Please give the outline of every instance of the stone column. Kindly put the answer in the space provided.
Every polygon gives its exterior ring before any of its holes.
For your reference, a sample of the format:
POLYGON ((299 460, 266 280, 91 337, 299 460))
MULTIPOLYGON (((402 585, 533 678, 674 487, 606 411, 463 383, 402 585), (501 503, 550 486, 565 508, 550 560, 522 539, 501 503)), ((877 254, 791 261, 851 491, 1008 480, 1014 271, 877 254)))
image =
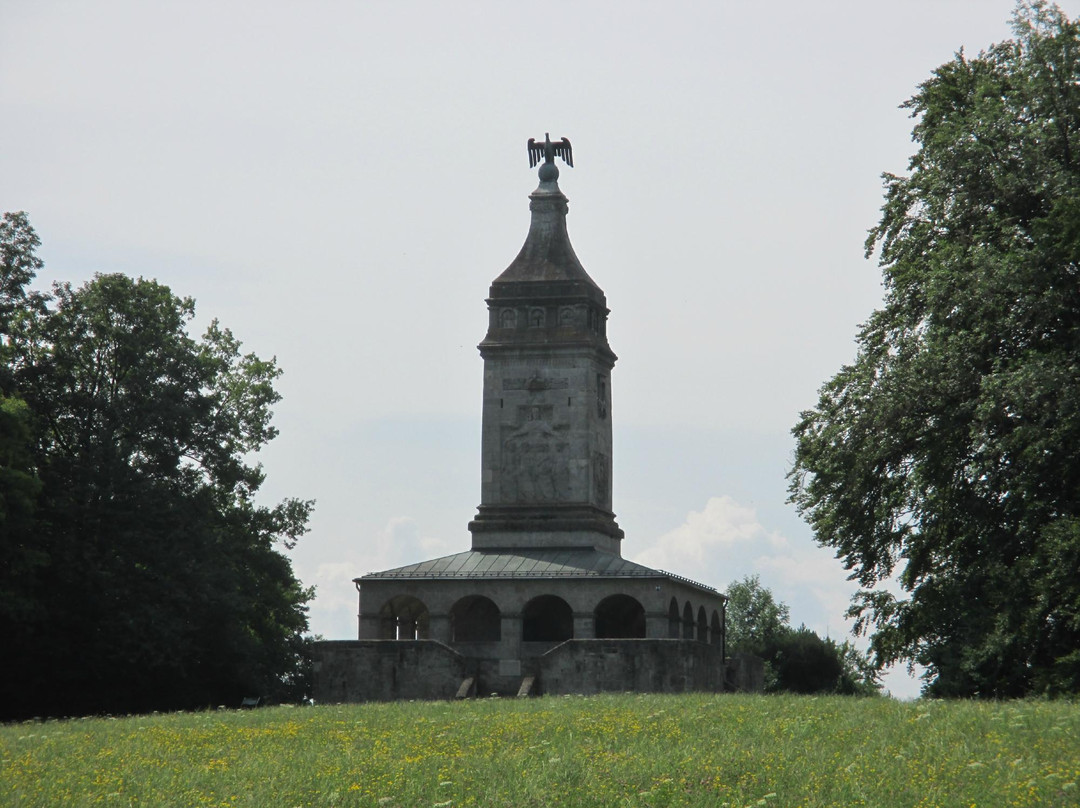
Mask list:
POLYGON ((444 614, 429 614, 428 631, 428 639, 436 640, 448 645, 451 643, 449 616, 444 614))
POLYGON ((595 639, 595 621, 593 613, 579 613, 575 612, 573 615, 573 639, 595 639))
POLYGON ((669 638, 669 617, 667 612, 646 612, 646 638, 650 639, 669 638))
POLYGON ((518 613, 502 612, 501 617, 501 638, 499 650, 499 659, 519 659, 521 655, 522 629, 522 615, 518 613))
POLYGON ((380 639, 380 634, 381 620, 378 614, 363 614, 359 616, 359 626, 358 639, 380 639))

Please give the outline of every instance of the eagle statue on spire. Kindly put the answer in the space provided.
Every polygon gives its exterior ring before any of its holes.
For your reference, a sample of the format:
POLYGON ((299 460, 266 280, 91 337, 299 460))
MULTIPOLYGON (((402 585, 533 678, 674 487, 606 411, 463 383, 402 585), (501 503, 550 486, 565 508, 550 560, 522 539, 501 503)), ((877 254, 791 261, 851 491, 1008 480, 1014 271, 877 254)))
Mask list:
POLYGON ((532 137, 528 141, 527 146, 530 162, 530 169, 542 161, 546 163, 554 163, 555 156, 560 156, 568 166, 573 167, 571 144, 569 140, 564 137, 555 143, 551 141, 549 133, 545 133, 545 139, 544 143, 538 143, 532 137))

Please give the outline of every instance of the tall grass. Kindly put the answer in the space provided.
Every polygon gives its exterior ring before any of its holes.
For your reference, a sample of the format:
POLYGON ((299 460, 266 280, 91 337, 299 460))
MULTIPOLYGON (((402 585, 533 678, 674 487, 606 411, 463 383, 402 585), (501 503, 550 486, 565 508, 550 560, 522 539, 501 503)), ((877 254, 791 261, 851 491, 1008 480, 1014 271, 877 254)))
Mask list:
POLYGON ((359 806, 449 808, 456 806, 710 806, 1080 806, 1080 705, 1060 702, 976 703, 733 695, 613 696, 327 706, 27 723, 0 727, 0 804, 7 806, 359 806))

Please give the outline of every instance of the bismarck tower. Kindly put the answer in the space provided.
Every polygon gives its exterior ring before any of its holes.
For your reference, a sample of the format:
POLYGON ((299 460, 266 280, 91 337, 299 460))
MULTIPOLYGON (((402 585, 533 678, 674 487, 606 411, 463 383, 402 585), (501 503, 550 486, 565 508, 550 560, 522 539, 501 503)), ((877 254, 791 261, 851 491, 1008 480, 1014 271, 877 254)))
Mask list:
POLYGON ((570 142, 544 140, 527 142, 531 167, 540 164, 539 185, 530 196, 531 225, 520 253, 489 287, 487 333, 478 347, 484 363, 480 504, 470 528, 470 550, 355 578, 359 595, 358 640, 318 642, 315 649, 315 698, 321 701, 356 701, 500 694, 722 690, 729 673, 724 660, 724 598, 714 588, 622 558, 623 535, 612 510, 612 435, 611 372, 616 360, 605 335, 608 311, 605 295, 584 269, 569 241, 566 224, 568 201, 559 188, 556 157, 573 166, 570 142))
POLYGON ((473 548, 591 548, 619 554, 622 535, 611 510, 612 448, 610 374, 616 359, 606 340, 607 307, 605 295, 583 268, 569 240, 566 224, 568 201, 559 188, 556 154, 573 166, 570 143, 564 138, 559 144, 528 142, 532 164, 542 159, 539 187, 530 195, 531 225, 520 254, 491 285, 488 300, 488 333, 478 347, 484 360, 481 505, 470 527, 473 548))

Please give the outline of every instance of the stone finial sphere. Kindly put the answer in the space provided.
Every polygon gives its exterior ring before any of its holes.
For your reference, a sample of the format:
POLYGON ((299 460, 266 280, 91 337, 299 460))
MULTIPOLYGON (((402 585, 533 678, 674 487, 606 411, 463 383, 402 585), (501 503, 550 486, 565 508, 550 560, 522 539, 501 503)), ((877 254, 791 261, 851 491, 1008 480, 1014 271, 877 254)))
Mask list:
POLYGON ((545 182, 558 180, 559 175, 559 171, 553 162, 546 162, 540 166, 538 174, 540 180, 545 182))

